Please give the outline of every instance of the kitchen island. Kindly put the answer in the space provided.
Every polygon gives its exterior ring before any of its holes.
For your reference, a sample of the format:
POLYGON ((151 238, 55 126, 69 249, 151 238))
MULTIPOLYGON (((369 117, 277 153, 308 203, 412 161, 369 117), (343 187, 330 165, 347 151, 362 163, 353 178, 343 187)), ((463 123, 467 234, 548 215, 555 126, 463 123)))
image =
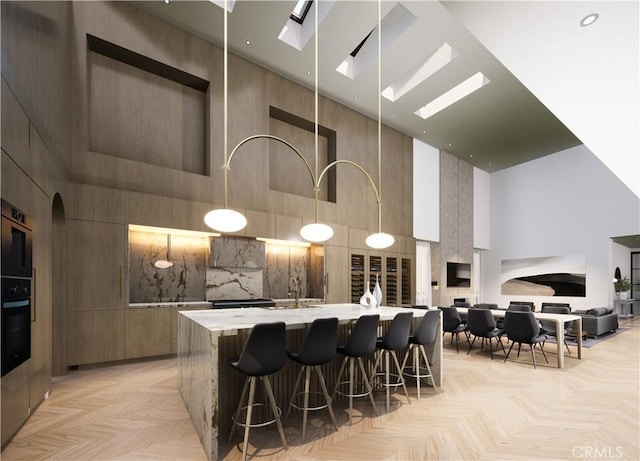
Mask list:
MULTIPOLYGON (((259 323, 282 321, 286 323, 288 348, 295 348, 302 342, 306 328, 317 318, 338 317, 341 337, 345 337, 353 321, 363 315, 380 314, 380 334, 384 333, 388 325, 397 313, 411 310, 414 314, 414 324, 418 323, 427 310, 384 306, 372 309, 355 304, 319 304, 296 309, 251 308, 195 311, 181 311, 178 315, 178 388, 209 460, 218 460, 218 437, 229 430, 232 414, 239 399, 243 378, 226 364, 228 358, 238 355, 252 327, 259 323)), ((285 411, 298 368, 288 360, 286 366, 273 376, 272 384, 278 405, 285 411)), ((430 359, 436 384, 441 387, 443 378, 442 361, 442 329, 440 321, 436 344, 426 348, 430 359)), ((340 362, 337 358, 328 365, 324 375, 331 390, 335 382, 340 362)))

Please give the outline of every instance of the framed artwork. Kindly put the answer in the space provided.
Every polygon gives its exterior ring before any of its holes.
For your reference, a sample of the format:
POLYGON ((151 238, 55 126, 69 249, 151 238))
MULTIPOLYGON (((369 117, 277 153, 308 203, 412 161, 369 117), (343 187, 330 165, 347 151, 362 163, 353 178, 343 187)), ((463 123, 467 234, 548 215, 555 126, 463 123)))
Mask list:
POLYGON ((501 260, 501 295, 545 296, 586 297, 586 260, 585 255, 570 255, 566 256, 543 257, 501 260))

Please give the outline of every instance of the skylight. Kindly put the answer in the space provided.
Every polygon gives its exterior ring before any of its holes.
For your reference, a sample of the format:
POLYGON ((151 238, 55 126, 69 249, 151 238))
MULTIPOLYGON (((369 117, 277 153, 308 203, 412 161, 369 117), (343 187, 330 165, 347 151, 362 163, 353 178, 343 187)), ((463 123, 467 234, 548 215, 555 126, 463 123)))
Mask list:
POLYGON ((290 18, 300 24, 302 24, 307 14, 308 13, 313 2, 313 0, 298 0, 290 16, 290 18))
POLYGON ((451 89, 424 106, 418 109, 415 114, 424 119, 428 118, 448 107, 465 97, 481 88, 490 82, 490 80, 480 72, 478 72, 455 87, 451 89))
POLYGON ((382 91, 381 95, 387 99, 393 102, 409 92, 439 70, 448 64, 458 55, 447 42, 445 43, 423 62, 412 69, 400 79, 389 86, 382 91))

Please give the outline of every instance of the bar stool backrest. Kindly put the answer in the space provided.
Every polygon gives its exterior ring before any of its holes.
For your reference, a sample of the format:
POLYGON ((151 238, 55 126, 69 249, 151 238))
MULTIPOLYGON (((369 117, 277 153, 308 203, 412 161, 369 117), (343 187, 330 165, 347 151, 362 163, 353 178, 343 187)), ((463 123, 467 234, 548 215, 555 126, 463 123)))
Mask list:
POLYGON ((298 360, 302 363, 310 365, 320 365, 329 362, 336 354, 338 339, 338 318, 334 317, 314 320, 307 332, 302 345, 298 353, 298 360))
POLYGON ((383 337, 382 346, 384 349, 393 350, 399 350, 407 346, 413 317, 413 312, 404 312, 396 314, 387 332, 383 337))
POLYGON ((379 314, 373 315, 365 315, 360 317, 356 322, 346 343, 346 351, 350 356, 357 357, 363 357, 371 354, 376 350, 377 333, 377 329, 379 318, 379 314))
POLYGON ((414 334, 415 339, 418 344, 427 345, 435 342, 437 335, 437 326, 440 314, 438 310, 432 310, 427 312, 419 324, 414 334))
POLYGON ((285 322, 268 323, 256 324, 252 329, 244 345, 236 366, 238 370, 248 376, 264 376, 274 373, 279 370, 284 366, 286 359, 286 347, 285 322))

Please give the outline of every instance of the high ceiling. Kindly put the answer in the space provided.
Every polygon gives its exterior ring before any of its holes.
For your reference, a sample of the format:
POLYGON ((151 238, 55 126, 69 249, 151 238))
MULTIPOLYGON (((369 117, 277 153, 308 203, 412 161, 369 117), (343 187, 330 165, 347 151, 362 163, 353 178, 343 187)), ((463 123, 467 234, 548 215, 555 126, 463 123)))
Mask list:
MULTIPOLYGON (((378 73, 380 69, 382 90, 392 84, 398 85, 416 70, 433 67, 441 54, 443 44, 449 44, 455 58, 393 102, 381 97, 381 118, 384 123, 433 146, 447 151, 488 172, 493 172, 580 144, 580 140, 572 133, 457 21, 439 1, 381 2, 382 50, 379 68, 377 32, 373 32, 352 61, 357 74, 351 79, 336 70, 371 31, 378 28, 378 1, 330 1, 318 2, 318 92, 377 120, 378 114, 378 73), (490 81, 485 86, 425 119, 415 114, 417 110, 480 71, 490 81)), ((228 46, 230 51, 307 87, 314 89, 315 35, 311 32, 305 46, 298 50, 278 38, 297 1, 235 1, 232 13, 228 15, 228 46)), ((220 46, 224 41, 222 8, 207 1, 139 1, 129 3, 220 46)), ((305 26, 315 30, 315 11, 313 5, 301 27, 303 36, 305 26)))

